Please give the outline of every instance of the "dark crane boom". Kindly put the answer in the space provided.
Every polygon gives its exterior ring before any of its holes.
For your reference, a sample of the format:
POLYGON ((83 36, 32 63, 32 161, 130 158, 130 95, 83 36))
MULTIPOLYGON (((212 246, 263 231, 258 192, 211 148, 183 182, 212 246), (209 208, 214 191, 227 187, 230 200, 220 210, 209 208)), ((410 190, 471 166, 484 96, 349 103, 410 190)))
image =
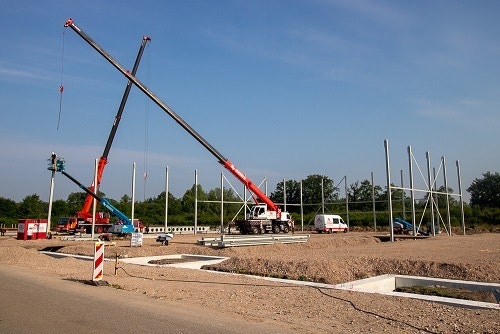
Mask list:
POLYGON ((277 217, 281 217, 281 210, 265 193, 260 190, 258 186, 249 179, 240 171, 226 158, 209 143, 166 104, 142 83, 131 73, 120 64, 95 42, 74 23, 73 19, 69 18, 66 22, 64 26, 72 29, 90 45, 120 72, 124 75, 145 94, 172 118, 193 137, 209 151, 213 155, 217 158, 218 162, 222 165, 246 186, 254 195, 254 200, 256 203, 263 202, 267 205, 268 209, 275 212, 277 217))
MULTIPOLYGON (((133 84, 131 80, 128 80, 125 90, 114 121, 106 144, 102 155, 98 162, 97 173, 97 184, 92 184, 89 189, 97 193, 107 161, 110 150, 126 104, 130 92, 133 84)), ((143 36, 141 44, 131 74, 136 75, 145 47, 147 42, 152 40, 149 36, 143 36)), ((90 217, 89 212, 94 198, 88 192, 82 208, 80 212, 78 212, 78 216, 85 219, 90 217)))

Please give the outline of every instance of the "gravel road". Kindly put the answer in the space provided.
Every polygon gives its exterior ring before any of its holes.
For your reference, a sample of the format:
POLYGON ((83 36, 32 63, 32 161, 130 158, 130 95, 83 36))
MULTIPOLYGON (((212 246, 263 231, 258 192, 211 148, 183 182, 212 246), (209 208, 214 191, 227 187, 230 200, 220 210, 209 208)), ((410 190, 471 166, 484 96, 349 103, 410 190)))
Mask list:
MULTIPOLYGON (((118 289, 126 291, 132 299, 146 296, 160 303, 176 302, 196 312, 202 310, 233 318, 235 322, 246 321, 295 333, 480 333, 500 333, 500 310, 481 310, 467 309, 400 297, 391 297, 331 289, 315 288, 272 282, 236 274, 245 273, 328 283, 339 283, 386 273, 405 274, 500 283, 500 237, 499 233, 448 236, 442 235, 423 240, 408 240, 391 243, 382 242, 372 233, 351 233, 344 234, 321 235, 313 233, 309 242, 301 244, 277 244, 273 245, 214 249, 196 244, 196 240, 210 235, 176 235, 169 246, 163 246, 146 237, 142 247, 130 247, 129 241, 119 241, 113 246, 106 246, 105 257, 129 257, 171 254, 192 254, 224 256, 231 258, 212 268, 225 273, 202 270, 168 268, 159 266, 145 267, 120 262, 116 277, 113 262, 105 262, 104 278, 112 287, 96 287, 96 289, 118 289)), ((57 247, 59 252, 93 256, 93 242, 45 240, 22 241, 6 236, 0 238, 0 266, 17 267, 36 274, 43 273, 77 285, 92 278, 92 263, 74 258, 55 258, 41 254, 39 250, 49 247, 57 247)))

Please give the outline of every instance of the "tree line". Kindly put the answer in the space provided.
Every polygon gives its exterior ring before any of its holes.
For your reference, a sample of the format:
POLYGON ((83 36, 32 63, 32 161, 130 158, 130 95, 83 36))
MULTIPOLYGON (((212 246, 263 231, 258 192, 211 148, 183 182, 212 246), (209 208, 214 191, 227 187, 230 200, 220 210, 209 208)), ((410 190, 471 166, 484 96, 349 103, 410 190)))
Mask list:
MULTIPOLYGON (((351 226, 371 226, 373 222, 374 209, 378 226, 388 225, 387 187, 373 186, 369 180, 356 181, 347 187, 347 200, 340 190, 328 176, 313 174, 300 181, 292 180, 278 183, 275 190, 269 196, 274 202, 282 205, 286 204, 286 209, 298 223, 303 216, 305 226, 311 223, 314 216, 319 213, 337 213, 343 215, 348 211, 351 226)), ((206 192, 201 185, 193 185, 179 199, 168 192, 168 217, 169 225, 192 225, 195 218, 194 206, 196 193, 198 202, 197 209, 198 225, 219 226, 221 219, 221 189, 217 187, 206 192)), ((468 225, 483 224, 500 225, 500 173, 485 172, 481 178, 475 178, 467 190, 470 194, 470 202, 464 205, 465 220, 468 225)), ((38 194, 30 194, 18 203, 8 198, 0 197, 0 226, 9 226, 15 224, 19 218, 46 218, 48 214, 48 203, 41 200, 38 194)), ((164 225, 166 193, 162 192, 158 196, 134 203, 134 217, 139 219, 148 226, 164 225)), ((52 228, 59 218, 73 215, 81 209, 86 196, 86 192, 75 192, 70 194, 66 200, 57 200, 52 203, 52 228)), ((243 218, 242 199, 233 190, 224 188, 223 198, 224 204, 223 211, 224 222, 243 218)), ((411 203, 409 196, 402 190, 393 189, 391 194, 393 202, 393 215, 401 217, 407 212, 409 214, 411 203)), ((460 204, 457 198, 449 197, 452 226, 461 224, 460 204)), ((131 198, 124 194, 119 200, 109 199, 115 207, 130 217, 131 213, 131 198)), ((441 188, 437 190, 440 194, 435 196, 434 201, 438 206, 441 217, 446 215, 445 209, 446 193, 453 193, 452 189, 441 188)), ((416 210, 424 215, 424 221, 430 221, 423 209, 428 205, 428 194, 415 202, 416 210)), ((107 211, 99 205, 97 211, 107 211)), ((104 193, 98 192, 99 197, 106 197, 104 193)))

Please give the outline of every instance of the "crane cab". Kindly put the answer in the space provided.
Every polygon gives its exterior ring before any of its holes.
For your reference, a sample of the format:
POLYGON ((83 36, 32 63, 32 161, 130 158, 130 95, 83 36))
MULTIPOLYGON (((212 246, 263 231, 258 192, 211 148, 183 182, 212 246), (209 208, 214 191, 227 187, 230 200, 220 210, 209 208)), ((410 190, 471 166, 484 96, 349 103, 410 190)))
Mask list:
POLYGON ((263 204, 259 204, 252 207, 250 214, 250 219, 264 219, 273 220, 277 218, 277 216, 276 211, 271 211, 267 209, 267 205, 263 204))

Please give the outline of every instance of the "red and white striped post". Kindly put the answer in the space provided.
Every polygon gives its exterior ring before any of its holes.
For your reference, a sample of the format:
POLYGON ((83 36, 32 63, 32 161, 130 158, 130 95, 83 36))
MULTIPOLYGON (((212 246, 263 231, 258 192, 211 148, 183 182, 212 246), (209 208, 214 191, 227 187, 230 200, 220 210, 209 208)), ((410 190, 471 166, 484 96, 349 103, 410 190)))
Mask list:
POLYGON ((103 275, 104 253, 104 243, 100 242, 96 242, 95 245, 94 252, 93 273, 93 279, 92 279, 94 282, 103 280, 102 279, 103 275))

